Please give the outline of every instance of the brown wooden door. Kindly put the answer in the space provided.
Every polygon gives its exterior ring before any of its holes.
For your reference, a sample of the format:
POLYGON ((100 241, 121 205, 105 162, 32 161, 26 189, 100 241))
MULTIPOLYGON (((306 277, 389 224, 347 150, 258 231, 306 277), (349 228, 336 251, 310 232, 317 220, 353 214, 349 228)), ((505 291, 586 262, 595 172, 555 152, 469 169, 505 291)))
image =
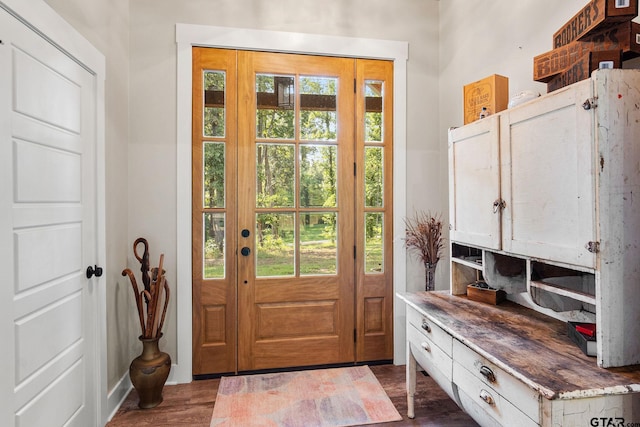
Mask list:
POLYGON ((239 371, 294 366, 350 362, 354 360, 354 200, 353 170, 354 160, 354 127, 353 60, 348 59, 250 52, 239 52, 239 160, 238 164, 239 190, 239 229, 251 231, 248 237, 239 236, 239 246, 250 253, 238 259, 238 298, 239 303, 238 342, 238 367, 239 371), (316 186, 325 186, 318 192, 316 186))
POLYGON ((193 306, 194 374, 202 374, 391 359, 393 354, 391 184, 392 145, 391 62, 298 55, 194 48, 194 220, 193 224, 194 294, 193 306))

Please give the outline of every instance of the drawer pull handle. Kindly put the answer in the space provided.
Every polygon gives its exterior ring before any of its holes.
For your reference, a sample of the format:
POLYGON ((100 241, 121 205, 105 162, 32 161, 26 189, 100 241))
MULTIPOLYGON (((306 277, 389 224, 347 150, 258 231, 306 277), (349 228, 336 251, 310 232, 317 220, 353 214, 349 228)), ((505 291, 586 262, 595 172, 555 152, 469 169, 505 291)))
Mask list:
POLYGON ((428 343, 424 342, 423 343, 422 341, 421 346, 425 351, 430 353, 431 351, 431 349, 428 343))
POLYGON ((483 365, 480 369, 480 373, 490 382, 492 383, 496 382, 496 378, 495 375, 492 370, 488 367, 483 365))
POLYGON ((431 329, 429 325, 426 321, 423 321, 421 326, 422 328, 423 329, 429 333, 431 332, 431 329))
POLYGON ((490 405, 494 405, 495 403, 495 401, 491 395, 484 389, 480 391, 480 398, 486 403, 490 405))

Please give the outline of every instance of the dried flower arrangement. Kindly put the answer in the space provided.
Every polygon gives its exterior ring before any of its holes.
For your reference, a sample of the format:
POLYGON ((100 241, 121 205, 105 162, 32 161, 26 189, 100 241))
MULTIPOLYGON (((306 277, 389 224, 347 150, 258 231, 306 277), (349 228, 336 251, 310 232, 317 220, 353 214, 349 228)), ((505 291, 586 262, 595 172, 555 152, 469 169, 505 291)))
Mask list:
POLYGON ((405 219, 406 232, 405 243, 406 248, 416 253, 425 266, 426 272, 426 290, 433 290, 434 286, 434 274, 436 265, 441 255, 444 244, 442 236, 442 225, 441 214, 434 215, 429 212, 416 212, 413 218, 409 218, 405 219))

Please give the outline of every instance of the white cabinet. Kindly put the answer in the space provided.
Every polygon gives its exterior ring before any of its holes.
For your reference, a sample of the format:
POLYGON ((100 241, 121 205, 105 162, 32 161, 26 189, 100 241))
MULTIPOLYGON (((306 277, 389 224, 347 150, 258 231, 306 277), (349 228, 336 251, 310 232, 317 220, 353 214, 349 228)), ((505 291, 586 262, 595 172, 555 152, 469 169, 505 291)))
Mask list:
POLYGON ((493 204, 500 201, 499 116, 491 116, 463 127, 451 130, 449 141, 449 166, 450 239, 490 249, 501 249, 501 217, 497 205, 494 209, 493 204))
POLYGON ((586 267, 595 267, 595 254, 588 249, 589 242, 596 241, 595 212, 595 174, 598 158, 596 150, 595 125, 602 122, 597 108, 583 109, 583 103, 593 97, 593 82, 588 80, 572 86, 558 94, 542 98, 523 108, 515 108, 500 116, 501 192, 504 205, 502 212, 503 225, 502 244, 505 252, 541 258, 586 267))
POLYGON ((506 291, 509 299, 561 320, 591 321, 597 323, 598 366, 611 367, 640 364, 640 338, 631 332, 640 327, 640 208, 640 70, 616 70, 597 70, 589 79, 449 132, 449 157, 451 269, 451 293, 464 294, 467 285, 480 276, 492 286, 506 291))
POLYGON ((595 216, 595 174, 596 164, 594 131, 595 107, 585 110, 581 105, 593 96, 592 81, 585 81, 521 107, 511 109, 461 128, 451 129, 449 137, 451 237, 454 241, 531 257, 537 257, 591 268, 595 268, 595 255, 586 248, 587 244, 596 239, 595 216))

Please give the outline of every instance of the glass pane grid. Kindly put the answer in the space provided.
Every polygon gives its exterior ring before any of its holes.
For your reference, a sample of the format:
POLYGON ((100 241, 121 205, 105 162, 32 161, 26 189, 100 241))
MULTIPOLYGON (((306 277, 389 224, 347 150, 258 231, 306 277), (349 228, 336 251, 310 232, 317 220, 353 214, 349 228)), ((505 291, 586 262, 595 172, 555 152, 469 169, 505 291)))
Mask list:
POLYGON ((257 277, 295 277, 317 275, 336 275, 338 270, 337 213, 337 186, 338 148, 336 144, 337 134, 337 91, 338 79, 312 76, 288 76, 268 74, 257 74, 256 79, 257 114, 256 119, 256 246, 255 257, 257 277), (283 144, 282 139, 292 140, 283 144))

